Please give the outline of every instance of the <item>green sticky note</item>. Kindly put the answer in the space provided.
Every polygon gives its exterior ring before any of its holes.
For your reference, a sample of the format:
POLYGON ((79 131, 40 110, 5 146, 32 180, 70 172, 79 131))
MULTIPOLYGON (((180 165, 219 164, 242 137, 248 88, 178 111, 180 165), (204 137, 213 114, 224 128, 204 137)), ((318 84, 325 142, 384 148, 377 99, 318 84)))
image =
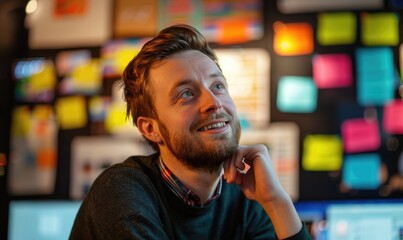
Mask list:
POLYGON ((399 42, 399 18, 397 14, 393 13, 364 13, 361 15, 362 29, 361 27, 362 42, 364 45, 371 46, 377 46, 381 45, 385 46, 396 46, 399 42))
POLYGON ((338 12, 334 13, 322 13, 318 15, 317 39, 320 45, 336 45, 351 44, 355 42, 356 38, 356 17, 353 13, 349 12, 338 12))
POLYGON ((302 166, 304 170, 309 171, 335 171, 340 170, 342 166, 343 152, 342 143, 340 137, 337 135, 309 135, 304 138, 303 147, 302 166))

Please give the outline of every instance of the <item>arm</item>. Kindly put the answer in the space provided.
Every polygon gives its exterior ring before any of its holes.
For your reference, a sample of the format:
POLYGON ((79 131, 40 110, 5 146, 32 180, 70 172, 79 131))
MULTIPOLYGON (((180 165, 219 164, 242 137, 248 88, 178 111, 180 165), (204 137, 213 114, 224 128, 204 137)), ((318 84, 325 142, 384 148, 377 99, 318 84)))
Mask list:
POLYGON ((239 185, 247 198, 259 202, 271 219, 278 237, 282 239, 295 235, 301 230, 302 224, 292 202, 291 198, 281 185, 273 168, 267 148, 263 145, 257 145, 253 146, 239 146, 235 155, 224 164, 224 177, 228 183, 234 183, 239 185), (239 173, 237 169, 244 169, 243 158, 245 158, 245 162, 252 166, 246 174, 239 173))

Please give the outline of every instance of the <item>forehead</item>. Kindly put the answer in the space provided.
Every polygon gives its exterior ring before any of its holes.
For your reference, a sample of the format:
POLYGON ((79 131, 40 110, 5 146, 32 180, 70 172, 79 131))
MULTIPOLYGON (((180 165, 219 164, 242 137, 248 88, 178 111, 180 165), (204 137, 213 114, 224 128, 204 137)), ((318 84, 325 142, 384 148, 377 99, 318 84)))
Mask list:
POLYGON ((212 74, 213 73, 221 72, 216 63, 210 58, 206 55, 199 51, 195 50, 187 50, 182 52, 174 54, 163 60, 159 62, 154 64, 150 69, 150 76, 151 82, 164 84, 168 84, 176 80, 193 79, 191 78, 199 79, 212 74))

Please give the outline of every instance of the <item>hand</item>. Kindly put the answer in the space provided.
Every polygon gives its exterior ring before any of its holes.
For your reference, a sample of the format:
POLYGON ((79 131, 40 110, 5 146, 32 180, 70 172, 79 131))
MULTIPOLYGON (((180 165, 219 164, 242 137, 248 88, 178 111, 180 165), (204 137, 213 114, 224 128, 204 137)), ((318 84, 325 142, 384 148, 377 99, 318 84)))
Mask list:
POLYGON ((282 187, 278 179, 274 169, 266 146, 262 145, 256 145, 252 146, 239 146, 236 152, 231 159, 228 159, 224 164, 224 177, 228 183, 234 183, 239 185, 247 198, 258 201, 262 205, 272 202, 277 199, 285 197, 286 193, 282 187), (250 170, 246 174, 242 174, 238 170, 243 170, 245 166, 242 162, 243 158, 247 164, 251 166, 250 170))
POLYGON ((290 197, 286 191, 282 187, 278 179, 269 156, 268 149, 263 145, 256 145, 252 146, 239 146, 236 152, 232 158, 227 160, 224 164, 224 177, 229 184, 233 183, 238 184, 247 198, 259 202, 269 216, 275 228, 277 236, 281 239, 292 236, 298 232, 302 227, 302 223, 297 213, 290 197), (245 162, 252 167, 244 174, 240 173, 237 169, 244 170, 243 158, 245 158, 245 162))

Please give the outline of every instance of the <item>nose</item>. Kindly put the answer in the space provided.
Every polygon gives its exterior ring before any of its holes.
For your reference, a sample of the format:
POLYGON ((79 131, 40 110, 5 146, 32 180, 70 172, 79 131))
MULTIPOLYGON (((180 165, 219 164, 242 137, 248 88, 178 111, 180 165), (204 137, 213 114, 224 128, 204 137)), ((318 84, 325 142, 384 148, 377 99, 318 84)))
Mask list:
POLYGON ((215 112, 217 112, 222 106, 220 99, 212 92, 210 90, 206 90, 204 91, 203 91, 201 99, 201 109, 202 113, 215 112))

